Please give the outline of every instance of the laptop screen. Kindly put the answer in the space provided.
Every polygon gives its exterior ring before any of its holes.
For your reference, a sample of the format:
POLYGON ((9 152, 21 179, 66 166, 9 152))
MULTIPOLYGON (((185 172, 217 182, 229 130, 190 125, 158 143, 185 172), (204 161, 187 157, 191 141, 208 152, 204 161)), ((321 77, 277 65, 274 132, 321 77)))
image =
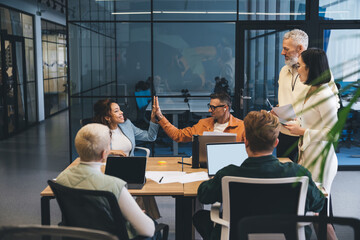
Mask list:
POLYGON ((109 156, 106 163, 105 174, 117 177, 127 182, 128 185, 133 184, 145 184, 145 177, 146 163, 147 157, 117 157, 109 156))
POLYGON ((244 143, 236 142, 234 143, 213 143, 207 144, 207 158, 208 172, 209 176, 215 175, 217 171, 228 165, 233 164, 240 167, 244 160, 248 158, 244 143))

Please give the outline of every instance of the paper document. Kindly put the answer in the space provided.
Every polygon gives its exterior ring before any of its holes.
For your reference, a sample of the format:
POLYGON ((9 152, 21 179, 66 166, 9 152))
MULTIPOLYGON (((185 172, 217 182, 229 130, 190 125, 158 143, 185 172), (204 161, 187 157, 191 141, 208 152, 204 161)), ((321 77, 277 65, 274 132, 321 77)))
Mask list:
POLYGON ((182 180, 181 183, 185 183, 199 181, 204 181, 209 179, 209 177, 207 173, 205 172, 197 172, 193 173, 185 174, 186 175, 182 176, 182 180))
POLYGON ((178 179, 182 178, 180 177, 186 174, 185 172, 177 171, 146 171, 145 176, 147 178, 151 179, 156 182, 161 184, 164 183, 179 182, 178 179))
POLYGON ((287 122, 292 120, 296 118, 296 115, 294 110, 292 104, 288 104, 280 107, 275 107, 271 109, 276 113, 276 114, 278 117, 280 122, 284 124, 287 122))
POLYGON ((205 172, 199 172, 187 174, 185 172, 175 171, 147 171, 145 175, 147 179, 148 178, 151 179, 159 184, 172 183, 178 182, 181 183, 186 183, 191 182, 208 180, 209 178, 207 173, 205 172))

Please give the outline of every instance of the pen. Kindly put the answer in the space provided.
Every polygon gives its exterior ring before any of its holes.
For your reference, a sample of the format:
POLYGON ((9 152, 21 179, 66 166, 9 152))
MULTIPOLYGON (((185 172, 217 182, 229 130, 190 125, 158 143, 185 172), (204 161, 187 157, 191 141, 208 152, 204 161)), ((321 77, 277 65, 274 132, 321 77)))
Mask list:
POLYGON ((178 161, 179 164, 190 165, 191 167, 192 164, 178 161))
POLYGON ((162 178, 159 180, 159 183, 161 183, 161 181, 162 181, 164 177, 160 177, 162 178))
POLYGON ((270 107, 273 108, 272 104, 270 102, 268 99, 268 97, 266 100, 270 107))

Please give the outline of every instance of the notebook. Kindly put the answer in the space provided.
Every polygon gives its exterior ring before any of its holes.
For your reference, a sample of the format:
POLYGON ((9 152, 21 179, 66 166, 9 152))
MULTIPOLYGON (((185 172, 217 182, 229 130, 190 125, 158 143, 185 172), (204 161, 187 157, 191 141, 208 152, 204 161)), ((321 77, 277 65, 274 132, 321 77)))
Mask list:
POLYGON ((146 181, 145 174, 147 159, 146 157, 121 157, 109 156, 106 163, 105 174, 117 177, 127 182, 128 189, 141 189, 144 185, 146 181))
POLYGON ((207 153, 206 144, 211 143, 217 143, 232 142, 236 142, 236 134, 226 134, 220 135, 216 134, 214 135, 200 135, 198 139, 199 139, 199 161, 200 167, 205 168, 207 167, 207 153))
POLYGON ((248 157, 245 147, 245 143, 235 142, 231 143, 213 143, 207 144, 207 167, 209 176, 214 176, 217 171, 228 165, 233 164, 239 167, 248 157))

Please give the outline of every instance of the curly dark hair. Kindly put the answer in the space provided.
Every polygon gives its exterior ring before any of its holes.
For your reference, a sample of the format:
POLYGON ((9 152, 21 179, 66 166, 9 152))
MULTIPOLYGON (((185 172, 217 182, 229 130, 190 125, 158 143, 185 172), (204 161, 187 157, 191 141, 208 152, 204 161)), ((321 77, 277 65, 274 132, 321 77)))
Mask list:
POLYGON ((94 109, 93 107, 94 113, 93 122, 96 123, 100 123, 105 125, 109 127, 110 129, 110 125, 108 121, 104 118, 110 116, 111 110, 111 105, 112 103, 116 103, 116 101, 112 99, 103 99, 98 101, 94 104, 94 109))

